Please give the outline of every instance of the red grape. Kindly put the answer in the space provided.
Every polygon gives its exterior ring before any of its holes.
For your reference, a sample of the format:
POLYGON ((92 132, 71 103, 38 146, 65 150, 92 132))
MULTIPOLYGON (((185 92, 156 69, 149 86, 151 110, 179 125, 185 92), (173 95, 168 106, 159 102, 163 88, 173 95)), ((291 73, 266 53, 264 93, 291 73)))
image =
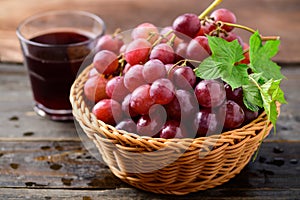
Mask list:
POLYGON ((94 106, 92 111, 93 113, 97 118, 97 119, 101 120, 105 123, 112 125, 114 125, 122 119, 122 115, 123 115, 122 111, 121 106, 118 102, 112 99, 104 99, 100 101, 94 106))
POLYGON ((173 81, 173 77, 174 73, 177 68, 180 68, 180 66, 176 65, 174 67, 174 64, 166 64, 165 66, 167 74, 167 78, 171 80, 172 81, 173 81))
POLYGON ((206 22, 203 24, 201 24, 201 28, 197 34, 197 36, 204 36, 208 35, 214 30, 215 30, 216 27, 212 23, 206 22))
POLYGON ((145 80, 149 83, 151 83, 160 78, 162 78, 166 77, 166 70, 165 66, 161 61, 157 59, 152 59, 154 60, 150 60, 144 64, 143 71, 143 76, 145 80))
POLYGON ((257 118, 259 113, 257 112, 259 111, 253 111, 249 109, 244 105, 241 106, 243 110, 245 115, 244 124, 246 124, 252 121, 257 118))
POLYGON ((119 130, 124 130, 131 133, 135 133, 137 132, 136 123, 131 119, 127 119, 129 118, 125 119, 121 121, 117 124, 115 128, 119 130))
POLYGON ((108 98, 107 94, 106 93, 106 86, 108 81, 104 76, 100 75, 98 76, 94 76, 88 79, 84 85, 84 93, 86 98, 91 101, 95 103, 103 99, 108 98))
POLYGON ((239 105, 243 105, 243 91, 241 87, 237 88, 233 90, 232 89, 230 85, 229 84, 225 84, 224 87, 226 92, 226 96, 228 100, 232 100, 239 104, 239 105))
POLYGON ((187 13, 177 17, 174 21, 172 26, 174 30, 185 35, 186 35, 191 38, 194 38, 199 31, 201 27, 200 21, 197 15, 192 13, 187 13))
POLYGON ((196 98, 193 94, 188 91, 180 89, 175 92, 175 96, 171 102, 165 106, 168 116, 169 117, 172 119, 179 120, 184 119, 191 118, 191 116, 198 111, 199 111, 199 106, 196 98))
POLYGON ((184 59, 187 58, 186 54, 188 43, 183 42, 179 44, 178 44, 177 48, 175 50, 175 61, 179 61, 184 59))
POLYGON ((127 71, 133 66, 128 63, 127 62, 123 70, 123 75, 127 73, 127 71))
MULTIPOLYGON (((227 9, 223 8, 219 9, 218 9, 212 12, 210 16, 212 18, 216 21, 219 21, 231 23, 236 23, 236 15, 235 17, 234 13, 227 9)), ((222 28, 228 32, 230 32, 235 27, 224 25, 222 28)))
POLYGON ((226 93, 223 84, 215 80, 202 80, 196 85, 195 90, 195 94, 200 105, 208 108, 220 106, 224 101, 226 97, 226 93))
POLYGON ((135 40, 134 40, 128 44, 128 45, 125 52, 125 59, 130 65, 143 64, 148 60, 149 54, 152 47, 151 43, 150 43, 145 39, 139 38, 135 40))
POLYGON ((226 41, 231 42, 235 40, 237 40, 241 46, 242 44, 243 46, 243 42, 240 36, 239 37, 236 33, 232 32, 228 32, 230 33, 225 34, 227 35, 223 34, 222 33, 221 38, 225 39, 226 41))
POLYGON ((151 85, 149 93, 150 93, 150 97, 153 99, 156 104, 159 104, 164 105, 170 103, 173 99, 175 95, 175 89, 173 84, 170 80, 165 78, 161 78, 153 82, 153 84, 151 85))
POLYGON ((247 123, 248 123, 258 117, 258 112, 256 111, 252 111, 248 109, 245 105, 243 101, 243 91, 241 87, 237 88, 233 90, 232 89, 229 84, 225 84, 225 88, 226 94, 228 100, 231 100, 238 104, 243 110, 245 115, 244 124, 247 123))
POLYGON ((131 67, 130 68, 125 74, 124 77, 124 84, 127 89, 131 92, 132 92, 138 87, 141 85, 145 84, 146 82, 143 77, 143 65, 135 65, 131 67))
POLYGON ((157 59, 161 61, 165 64, 173 63, 175 56, 173 48, 169 45, 165 43, 160 43, 162 44, 155 45, 150 54, 150 59, 157 59))
POLYGON ((99 76, 100 75, 96 69, 96 68, 93 67, 89 72, 88 77, 90 78, 94 76, 99 76))
POLYGON ((139 114, 144 115, 149 113, 149 109, 153 106, 155 102, 154 101, 151 97, 150 94, 150 85, 146 84, 144 85, 142 85, 135 89, 132 94, 130 100, 130 106, 135 112, 139 114))
POLYGON ((114 52, 106 50, 102 50, 102 51, 97 52, 95 56, 94 55, 93 64, 94 66, 98 72, 98 73, 103 74, 110 74, 114 73, 117 69, 119 64, 118 61, 117 55, 114 52))
POLYGON ((245 116, 243 109, 236 103, 234 101, 230 100, 228 100, 225 105, 226 105, 226 110, 225 117, 224 128, 228 129, 232 129, 237 128, 244 122, 245 116))
POLYGON ((216 134, 218 131, 219 126, 218 121, 217 115, 215 113, 211 113, 210 109, 201 109, 196 115, 194 119, 194 126, 197 131, 197 135, 198 137, 202 137, 206 136, 210 134, 216 134))
POLYGON ((166 115, 165 111, 163 107, 157 104, 150 108, 149 115, 142 115, 138 121, 137 124, 137 130, 138 134, 145 136, 155 137, 159 136, 159 133, 165 123, 166 119, 166 115))
POLYGON ((125 86, 124 83, 124 77, 122 76, 118 76, 114 77, 107 82, 106 89, 106 93, 108 96, 108 97, 113 99, 119 102, 121 102, 124 98, 129 92, 125 86))
POLYGON ((208 57, 211 52, 210 53, 210 49, 208 45, 207 37, 203 36, 197 36, 197 37, 190 41, 187 47, 186 53, 187 57, 188 58, 194 60, 201 61, 208 57))
POLYGON ((173 76, 173 81, 177 88, 182 89, 189 90, 193 88, 195 86, 196 82, 196 76, 192 69, 193 68, 191 68, 187 66, 182 66, 176 69, 175 70, 173 76))
POLYGON ((142 38, 148 40, 152 45, 159 37, 159 32, 156 26, 150 23, 143 23, 134 28, 131 34, 132 37, 135 41, 135 39, 142 38))
MULTIPOLYGON (((249 51, 248 51, 244 53, 245 58, 240 62, 244 64, 249 64, 250 62, 250 58, 249 51)), ((249 45, 247 43, 243 43, 242 47, 243 45, 243 49, 244 51, 249 49, 249 45)))
POLYGON ((102 36, 98 41, 96 46, 96 50, 99 51, 104 50, 108 50, 114 52, 115 54, 119 54, 120 53, 120 49, 123 45, 124 43, 120 36, 113 36, 109 34, 106 35, 102 36))
POLYGON ((122 108, 123 113, 129 117, 135 117, 139 115, 130 107, 130 105, 131 93, 127 95, 122 102, 121 106, 122 108))
POLYGON ((183 138, 187 137, 187 133, 182 124, 180 127, 180 123, 178 121, 172 120, 168 120, 164 125, 159 133, 161 138, 169 139, 174 138, 183 138))

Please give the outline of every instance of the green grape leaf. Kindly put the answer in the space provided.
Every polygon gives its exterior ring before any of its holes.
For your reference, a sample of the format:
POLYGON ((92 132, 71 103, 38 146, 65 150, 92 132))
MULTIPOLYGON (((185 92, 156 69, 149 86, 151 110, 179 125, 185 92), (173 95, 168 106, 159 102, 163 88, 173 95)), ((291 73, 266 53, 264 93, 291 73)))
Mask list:
POLYGON ((284 78, 284 77, 281 73, 281 68, 276 63, 271 60, 271 58, 277 54, 280 43, 280 40, 272 40, 266 41, 264 45, 263 46, 262 41, 260 36, 258 32, 255 32, 250 38, 249 42, 250 48, 249 47, 250 63, 250 67, 254 72, 259 73, 261 72, 263 77, 269 80, 270 79, 274 78, 272 79, 278 80, 284 78))
POLYGON ((237 40, 230 42, 218 37, 207 36, 209 45, 213 55, 209 57, 204 60, 195 71, 196 75, 201 78, 206 79, 213 79, 220 78, 225 81, 234 89, 240 87, 248 82, 248 71, 247 73, 248 66, 244 64, 239 64, 237 63, 244 59, 243 51, 242 47, 237 40))
POLYGON ((261 85, 261 94, 263 101, 263 106, 267 115, 269 119, 272 123, 274 126, 276 123, 278 114, 276 104, 276 102, 282 103, 286 103, 286 100, 285 100, 283 91, 280 88, 280 84, 281 80, 274 80, 272 79, 265 83, 266 84, 261 85))
POLYGON ((247 108, 253 111, 258 111, 259 109, 263 107, 263 100, 262 100, 259 88, 257 87, 257 83, 255 79, 252 80, 255 80, 249 83, 250 84, 244 85, 242 86, 243 92, 243 101, 247 108))

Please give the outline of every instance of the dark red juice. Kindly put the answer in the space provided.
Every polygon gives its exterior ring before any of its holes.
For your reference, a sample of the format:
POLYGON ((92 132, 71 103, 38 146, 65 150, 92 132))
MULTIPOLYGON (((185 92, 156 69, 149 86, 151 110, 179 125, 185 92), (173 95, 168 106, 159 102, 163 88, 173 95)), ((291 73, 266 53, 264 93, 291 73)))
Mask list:
POLYGON ((28 49, 29 53, 25 57, 26 64, 28 68, 32 88, 35 101, 43 106, 46 113, 51 114, 52 110, 71 110, 71 105, 69 101, 69 95, 71 86, 75 79, 78 71, 83 61, 90 52, 91 45, 84 42, 90 39, 88 36, 75 32, 54 32, 45 34, 32 38, 31 41, 49 45, 50 46, 33 45, 29 45, 28 49))

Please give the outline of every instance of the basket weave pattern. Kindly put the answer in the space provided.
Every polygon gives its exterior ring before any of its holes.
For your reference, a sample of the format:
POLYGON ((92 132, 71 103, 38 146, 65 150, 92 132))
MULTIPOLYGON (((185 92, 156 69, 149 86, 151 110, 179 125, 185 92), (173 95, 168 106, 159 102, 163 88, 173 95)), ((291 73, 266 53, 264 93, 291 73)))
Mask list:
POLYGON ((257 119, 241 128, 231 131, 225 132, 219 135, 214 135, 192 139, 191 138, 181 139, 170 139, 143 137, 124 131, 118 130, 111 126, 104 123, 96 118, 91 112, 84 99, 83 88, 85 83, 88 78, 88 74, 92 66, 88 66, 79 76, 75 81, 71 90, 70 99, 73 109, 73 114, 88 137, 93 140, 106 163, 114 174, 122 180, 138 188, 156 193, 181 195, 218 186, 228 181, 241 171, 248 162, 260 143, 270 132, 272 125, 266 126, 267 116, 263 112, 257 119))

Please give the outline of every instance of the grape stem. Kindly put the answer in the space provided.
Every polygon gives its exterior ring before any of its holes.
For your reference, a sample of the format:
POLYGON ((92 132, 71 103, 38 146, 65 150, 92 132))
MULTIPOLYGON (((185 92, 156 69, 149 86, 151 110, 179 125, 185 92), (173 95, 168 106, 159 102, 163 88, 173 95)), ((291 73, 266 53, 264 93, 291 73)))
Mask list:
POLYGON ((215 0, 212 2, 213 3, 209 5, 198 17, 200 20, 204 19, 214 8, 220 4, 223 0, 215 0))
POLYGON ((173 47, 174 43, 175 38, 176 40, 176 36, 175 33, 167 43, 169 46, 173 47))
MULTIPOLYGON (((243 25, 231 23, 219 21, 217 21, 216 24, 220 24, 220 26, 227 25, 227 26, 231 26, 237 28, 243 29, 250 32, 250 33, 254 33, 257 32, 253 29, 243 25)), ((278 36, 261 36, 262 41, 273 40, 278 40, 281 38, 278 36)))
POLYGON ((162 36, 161 36, 153 43, 152 47, 153 47, 160 43, 162 39, 163 39, 167 37, 172 33, 173 33, 173 30, 171 30, 169 31, 162 36))

